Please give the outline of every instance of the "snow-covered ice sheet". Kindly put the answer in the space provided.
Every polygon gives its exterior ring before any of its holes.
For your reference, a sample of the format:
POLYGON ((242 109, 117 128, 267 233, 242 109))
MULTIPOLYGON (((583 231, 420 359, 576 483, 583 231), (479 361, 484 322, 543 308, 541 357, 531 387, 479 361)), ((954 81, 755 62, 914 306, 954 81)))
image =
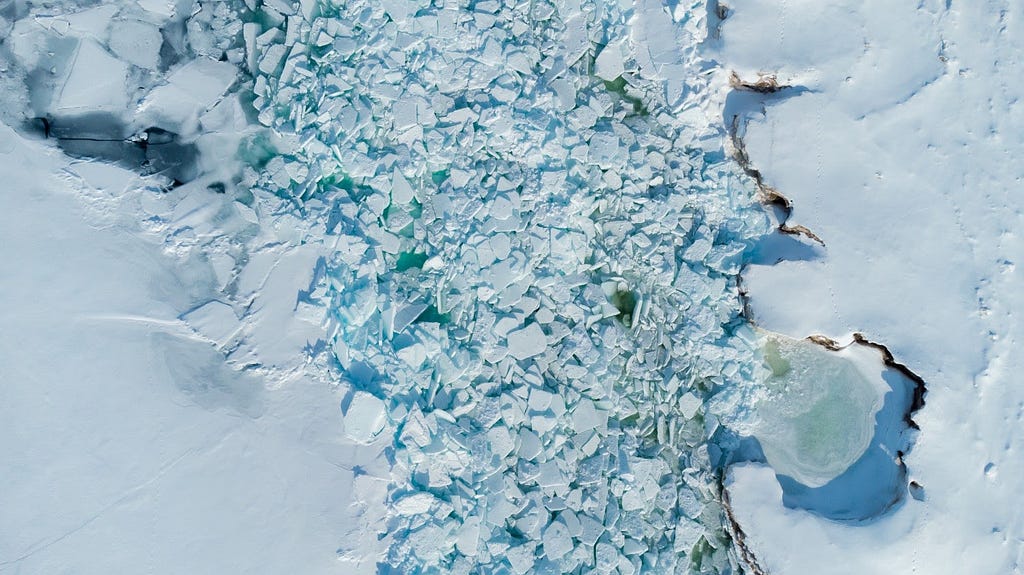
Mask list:
MULTIPOLYGON (((191 315, 180 314, 213 296, 214 272, 201 258, 183 261, 169 255, 139 232, 130 211, 101 227, 95 226, 74 174, 86 166, 0 126, 0 162, 5 176, 0 201, 0 242, 5 252, 0 292, 0 355, 3 359, 0 395, 0 452, 6 471, 0 475, 0 573, 226 572, 333 573, 340 567, 333 551, 347 537, 372 550, 376 538, 363 532, 360 509, 350 506, 361 498, 383 497, 388 468, 376 449, 360 447, 345 440, 336 414, 341 395, 315 380, 299 379, 284 390, 269 390, 263 378, 227 366, 224 355, 207 341, 204 326, 217 320, 216 330, 239 325, 233 314, 225 320, 210 312, 190 330, 191 315)), ((92 179, 129 185, 102 190, 111 195, 157 194, 135 175, 113 166, 92 165, 92 179)))
POLYGON ((1020 328, 1021 280, 1016 268, 1024 250, 1021 239, 1021 114, 1022 12, 1012 2, 742 2, 733 2, 721 32, 720 60, 746 80, 773 73, 780 84, 804 87, 769 95, 763 111, 748 106, 740 123, 749 120, 743 139, 749 160, 768 184, 792 202, 789 224, 804 226, 825 244, 814 256, 746 269, 744 281, 756 323, 798 338, 815 333, 842 340, 855 331, 880 344, 927 383, 927 404, 913 418, 921 427, 914 448, 906 456, 912 498, 890 515, 861 526, 840 525, 781 505, 779 486, 769 470, 752 464, 732 470, 729 492, 747 544, 767 571, 781 573, 1018 573, 1024 566, 1024 529, 1018 503, 1022 482, 1020 355, 1014 351, 1020 328))

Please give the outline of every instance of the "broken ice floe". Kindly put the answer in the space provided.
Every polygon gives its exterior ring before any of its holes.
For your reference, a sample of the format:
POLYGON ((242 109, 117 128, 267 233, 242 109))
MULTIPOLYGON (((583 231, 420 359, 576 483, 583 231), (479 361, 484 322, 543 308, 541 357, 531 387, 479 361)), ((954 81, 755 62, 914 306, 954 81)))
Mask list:
POLYGON ((237 82, 242 42, 234 40, 234 31, 240 31, 244 6, 230 7, 228 3, 192 6, 191 2, 161 6, 159 2, 107 4, 85 9, 55 6, 32 6, 14 22, 9 41, 0 46, 0 64, 6 77, 0 88, 5 92, 26 91, 23 105, 8 106, 0 115, 12 126, 25 126, 42 137, 53 138, 70 155, 116 162, 141 173, 166 178, 168 184, 188 182, 207 175, 223 188, 239 180, 240 167, 234 157, 239 139, 251 131, 241 106, 231 107, 230 101, 240 102, 228 89, 237 82))
POLYGON ((344 417, 368 440, 377 432, 395 434, 396 482, 392 497, 390 568, 403 571, 562 572, 728 571, 734 563, 725 537, 714 469, 723 460, 718 419, 706 400, 727 411, 747 392, 738 384, 759 368, 750 335, 744 339, 735 279, 747 248, 769 228, 749 189, 725 185, 738 174, 721 153, 722 135, 711 115, 701 119, 703 64, 682 46, 695 46, 704 35, 702 4, 667 11, 658 3, 619 5, 479 2, 470 7, 437 3, 412 10, 403 3, 320 3, 305 11, 284 3, 265 4, 260 20, 245 23, 246 65, 254 75, 256 117, 293 146, 270 161, 256 184, 302 206, 329 205, 325 228, 336 247, 327 264, 331 346, 344 382, 370 407, 345 406, 344 417))

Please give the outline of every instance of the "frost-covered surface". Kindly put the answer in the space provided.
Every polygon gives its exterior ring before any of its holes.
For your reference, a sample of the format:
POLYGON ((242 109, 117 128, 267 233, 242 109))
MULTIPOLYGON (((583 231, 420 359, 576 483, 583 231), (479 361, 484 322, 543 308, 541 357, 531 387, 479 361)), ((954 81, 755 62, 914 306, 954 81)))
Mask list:
POLYGON ((751 268, 744 277, 757 323, 799 338, 815 332, 843 341, 855 330, 882 344, 928 384, 927 405, 913 417, 921 429, 913 449, 905 458, 915 496, 894 512, 865 526, 839 525, 781 505, 779 488, 770 469, 751 465, 733 471, 729 491, 748 544, 765 568, 778 573, 1017 573, 1024 567, 1023 528, 1018 501, 1022 486, 1020 354, 1014 350, 1019 333, 1021 226, 1020 117, 1022 12, 1011 2, 743 2, 730 3, 733 12, 724 24, 720 59, 748 79, 760 72, 776 73, 780 83, 805 86, 810 90, 769 104, 763 117, 755 111, 745 137, 749 157, 768 183, 793 202, 792 224, 805 226, 824 241, 823 257, 751 268))
POLYGON ((346 438, 337 410, 345 394, 330 385, 309 358, 323 332, 318 314, 301 300, 313 279, 317 253, 301 241, 307 231, 296 218, 289 226, 259 226, 257 212, 273 209, 281 200, 240 185, 246 153, 235 156, 239 141, 254 135, 235 89, 238 70, 198 40, 209 39, 211 14, 157 2, 95 6, 0 2, 0 61, 4 124, 0 129, 0 240, 5 256, 0 287, 0 451, 6 466, 0 477, 0 573, 234 573, 322 573, 372 569, 383 544, 376 537, 390 470, 381 444, 363 446, 346 438), (338 541, 357 542, 366 556, 338 560, 338 541), (159 61, 147 47, 165 46, 159 61))
MULTIPOLYGON (((155 202, 170 200, 132 173, 113 166, 71 161, 52 148, 24 140, 6 127, 0 127, 0 161, 4 167, 4 188, 0 196, 0 240, 6 255, 0 285, 0 352, 4 365, 0 383, 0 453, 6 469, 0 476, 0 573, 230 572, 329 573, 339 569, 333 551, 341 538, 359 539, 371 552, 376 539, 354 502, 383 494, 389 465, 376 451, 343 441, 336 408, 341 395, 315 380, 299 377, 280 390, 257 372, 232 370, 213 340, 239 324, 235 316, 217 324, 195 321, 195 308, 219 296, 213 268, 200 257, 176 258, 138 228, 139 197, 155 202), (99 219, 100 198, 106 198, 106 220, 99 219), (359 476, 351 471, 357 464, 365 469, 359 476)), ((287 299, 289 289, 265 295, 287 299)), ((301 341, 292 343, 291 354, 301 354, 301 341)))

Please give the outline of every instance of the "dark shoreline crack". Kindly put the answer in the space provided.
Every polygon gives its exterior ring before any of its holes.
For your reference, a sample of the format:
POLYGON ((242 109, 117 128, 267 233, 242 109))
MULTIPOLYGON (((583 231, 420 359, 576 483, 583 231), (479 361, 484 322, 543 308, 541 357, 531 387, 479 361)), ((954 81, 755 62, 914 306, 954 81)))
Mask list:
POLYGON ((896 361, 890 350, 883 344, 868 340, 863 334, 858 332, 853 334, 854 341, 858 343, 875 349, 881 352, 885 365, 897 371, 914 383, 914 388, 910 407, 904 417, 904 422, 913 429, 920 430, 919 426, 912 418, 915 413, 924 407, 927 388, 925 380, 911 370, 906 365, 896 361))
MULTIPOLYGON (((803 225, 790 225, 786 223, 791 215, 793 210, 791 201, 773 187, 765 183, 763 175, 759 170, 753 167, 740 132, 740 118, 738 114, 733 116, 729 134, 734 159, 747 176, 753 179, 758 191, 759 199, 763 204, 776 207, 783 213, 778 229, 782 234, 804 236, 825 247, 825 243, 820 237, 803 225)), ((791 87, 775 83, 774 76, 771 76, 771 87, 755 88, 765 77, 752 84, 746 83, 739 83, 737 88, 730 79, 730 84, 736 89, 744 89, 761 93, 773 93, 791 87)), ((732 78, 739 82, 738 76, 733 72, 732 78)))
POLYGON ((718 486, 720 494, 720 500, 727 519, 727 529, 734 543, 735 548, 739 551, 741 559, 752 575, 768 575, 768 572, 759 563, 752 549, 747 545, 746 538, 746 534, 736 517, 732 509, 729 493, 720 474, 718 480, 718 486))
MULTIPOLYGON (((859 332, 855 332, 852 336, 854 343, 875 349, 881 353, 884 365, 898 372, 915 384, 912 393, 911 404, 904 416, 903 420, 911 429, 920 430, 918 424, 912 419, 913 415, 925 405, 925 397, 927 393, 927 387, 924 379, 912 371, 906 365, 896 361, 890 350, 883 344, 872 341, 859 332)), ((843 348, 836 340, 823 335, 816 334, 805 338, 832 351, 838 351, 843 348)))
POLYGON ((764 94, 771 94, 793 87, 788 85, 779 85, 776 75, 759 74, 758 79, 754 81, 750 81, 742 80, 734 70, 730 76, 729 85, 736 90, 749 91, 764 94))

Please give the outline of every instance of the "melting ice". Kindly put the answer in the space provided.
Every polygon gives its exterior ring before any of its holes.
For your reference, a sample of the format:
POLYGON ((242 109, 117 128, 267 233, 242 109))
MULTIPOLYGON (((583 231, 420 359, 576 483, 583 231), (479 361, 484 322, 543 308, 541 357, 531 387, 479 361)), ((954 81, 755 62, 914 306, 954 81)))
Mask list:
POLYGON ((889 388, 882 378, 883 367, 877 357, 858 358, 859 346, 832 352, 809 340, 795 340, 771 333, 766 339, 763 350, 772 373, 766 380, 764 398, 757 403, 758 421, 753 430, 761 445, 768 461, 777 473, 788 476, 807 486, 819 487, 840 475, 865 453, 875 432, 875 417, 889 388))

